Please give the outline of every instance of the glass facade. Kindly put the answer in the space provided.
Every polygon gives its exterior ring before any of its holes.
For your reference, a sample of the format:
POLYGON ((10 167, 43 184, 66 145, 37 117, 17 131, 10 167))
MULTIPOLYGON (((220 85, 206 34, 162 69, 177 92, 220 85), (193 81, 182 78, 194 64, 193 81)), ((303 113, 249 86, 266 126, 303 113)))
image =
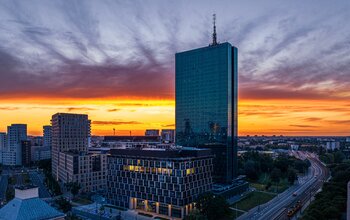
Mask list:
POLYGON ((237 62, 238 49, 227 43, 223 43, 215 45, 178 53, 176 55, 176 143, 179 145, 193 147, 210 148, 215 155, 214 164, 214 182, 231 183, 236 174, 237 164, 236 160, 237 150, 237 95, 238 91, 237 62))
POLYGON ((199 152, 192 152, 200 150, 191 150, 186 152, 186 150, 168 150, 164 151, 140 150, 112 150, 111 155, 108 156, 107 193, 107 199, 109 203, 117 206, 159 214, 177 218, 182 218, 189 213, 191 207, 200 194, 210 191, 212 187, 212 180, 211 176, 213 169, 211 152, 202 150, 203 153, 199 152))

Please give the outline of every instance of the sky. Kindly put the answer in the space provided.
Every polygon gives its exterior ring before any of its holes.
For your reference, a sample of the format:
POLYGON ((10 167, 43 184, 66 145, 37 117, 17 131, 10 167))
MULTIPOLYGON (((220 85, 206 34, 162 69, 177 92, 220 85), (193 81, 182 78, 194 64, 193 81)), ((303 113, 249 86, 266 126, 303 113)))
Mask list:
POLYGON ((12 123, 27 123, 29 135, 42 135, 42 125, 50 124, 51 116, 58 112, 87 113, 92 122, 92 134, 97 135, 111 135, 115 127, 117 135, 133 134, 141 135, 146 128, 155 129, 174 128, 175 109, 174 92, 174 53, 205 46, 211 42, 212 24, 212 14, 216 12, 218 42, 229 42, 239 49, 239 135, 330 135, 350 135, 350 24, 350 1, 345 0, 249 1, 189 1, 152 0, 144 1, 95 1, 83 1, 1 0, 0 8, 0 131, 6 131, 6 126, 12 123))

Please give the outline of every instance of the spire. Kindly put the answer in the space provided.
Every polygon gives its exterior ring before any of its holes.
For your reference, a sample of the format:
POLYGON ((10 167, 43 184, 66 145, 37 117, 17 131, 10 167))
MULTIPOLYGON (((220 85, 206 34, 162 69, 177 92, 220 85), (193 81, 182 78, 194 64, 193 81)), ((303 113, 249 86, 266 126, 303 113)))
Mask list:
POLYGON ((212 43, 212 46, 214 46, 218 44, 217 42, 216 29, 216 14, 213 14, 213 32, 212 39, 213 37, 212 41, 213 39, 212 43))

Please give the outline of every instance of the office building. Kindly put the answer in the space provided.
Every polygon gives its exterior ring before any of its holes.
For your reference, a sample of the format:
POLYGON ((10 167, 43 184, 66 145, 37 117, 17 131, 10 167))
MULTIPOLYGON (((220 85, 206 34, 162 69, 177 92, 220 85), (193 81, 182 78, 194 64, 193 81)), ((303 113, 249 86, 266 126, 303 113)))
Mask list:
POLYGON ((211 151, 207 149, 189 148, 155 149, 146 148, 131 148, 127 149, 111 149, 108 159, 107 189, 108 187, 107 198, 108 202, 114 205, 131 209, 142 210, 142 211, 177 218, 182 218, 190 212, 194 207, 194 203, 198 195, 211 190, 212 182, 211 172, 213 168, 211 151))
POLYGON ((161 139, 163 143, 174 143, 175 141, 175 130, 173 129, 163 129, 161 132, 161 139))
POLYGON ((4 151, 3 152, 3 164, 6 165, 22 165, 22 150, 21 141, 23 141, 27 140, 27 125, 25 124, 13 124, 10 126, 8 126, 7 139, 7 146, 6 146, 4 151))
POLYGON ((159 136, 159 130, 157 129, 147 129, 145 132, 145 136, 159 136))
POLYGON ((3 154, 3 150, 4 152, 7 145, 7 136, 5 132, 0 132, 0 162, 2 165, 3 161, 2 156, 3 154))
POLYGON ((39 198, 38 187, 34 186, 27 185, 25 186, 15 187, 15 198, 10 201, 4 206, 0 210, 0 219, 13 220, 65 220, 65 214, 59 211, 52 207, 44 201, 39 198))
POLYGON ((51 120, 52 126, 52 172, 54 176, 57 180, 58 178, 59 152, 73 152, 78 153, 87 151, 88 142, 88 138, 90 135, 90 122, 87 115, 71 114, 62 113, 58 113, 53 115, 51 120))
POLYGON ((333 151, 340 148, 340 142, 337 142, 334 141, 330 142, 326 142, 326 149, 329 150, 333 151))
POLYGON ((31 164, 31 141, 27 140, 25 141, 21 141, 21 149, 22 157, 21 155, 22 160, 21 164, 23 165, 21 166, 30 166, 31 164))
POLYGON ((32 146, 31 151, 31 160, 33 161, 37 161, 51 159, 51 151, 50 147, 38 146, 32 146))
POLYGON ((81 191, 90 192, 101 191, 105 190, 106 184, 106 154, 92 154, 88 152, 88 148, 91 130, 90 127, 90 121, 87 115, 79 114, 58 113, 52 116, 52 169, 53 177, 57 180, 63 183, 76 182, 81 186, 81 191))
POLYGON ((217 43, 216 38, 216 29, 214 24, 213 42, 209 46, 178 53, 175 56, 176 79, 175 81, 176 93, 175 97, 176 101, 176 144, 184 146, 204 148, 210 148, 215 155, 214 164, 214 182, 220 182, 230 184, 235 177, 237 172, 237 125, 238 79, 237 66, 238 49, 227 42, 223 43, 217 43))
POLYGON ((49 125, 45 125, 47 126, 43 126, 43 146, 46 147, 50 147, 51 149, 52 141, 52 127, 49 125))

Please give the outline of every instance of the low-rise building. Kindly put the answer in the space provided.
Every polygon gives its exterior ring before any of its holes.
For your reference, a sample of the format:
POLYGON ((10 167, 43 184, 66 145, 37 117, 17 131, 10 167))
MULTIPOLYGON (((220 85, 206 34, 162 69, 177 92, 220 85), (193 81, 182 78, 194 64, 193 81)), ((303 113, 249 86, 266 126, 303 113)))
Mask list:
POLYGON ((76 182, 80 185, 81 191, 88 192, 103 192, 106 188, 106 175, 107 173, 106 168, 107 154, 97 154, 81 153, 79 154, 67 152, 59 152, 59 159, 60 157, 58 172, 58 179, 64 183, 76 182))
POLYGON ((51 158, 51 151, 50 147, 40 146, 32 146, 31 155, 31 160, 33 161, 37 161, 49 159, 51 158))
POLYGON ((175 218, 182 218, 188 214, 194 207, 194 203, 198 195, 210 191, 212 186, 213 157, 210 150, 206 149, 188 148, 156 149, 158 148, 133 148, 131 149, 111 149, 110 154, 107 160, 108 167, 107 180, 107 198, 108 202, 114 205, 130 209, 134 209, 175 218))

